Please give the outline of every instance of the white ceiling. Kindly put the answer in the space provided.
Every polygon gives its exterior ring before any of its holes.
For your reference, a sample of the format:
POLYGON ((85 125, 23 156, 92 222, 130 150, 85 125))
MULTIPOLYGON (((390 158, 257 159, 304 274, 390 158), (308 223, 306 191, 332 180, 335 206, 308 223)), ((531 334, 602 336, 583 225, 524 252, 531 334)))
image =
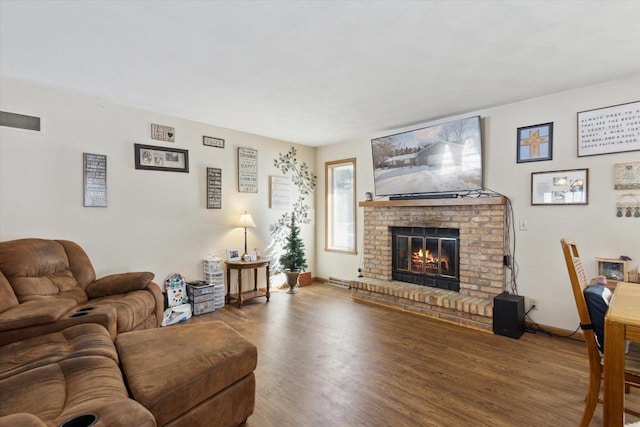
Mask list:
POLYGON ((288 141, 315 146, 371 137, 387 130, 624 77, 640 74, 640 1, 210 1, 24 1, 0 0, 0 74, 126 105, 288 141))

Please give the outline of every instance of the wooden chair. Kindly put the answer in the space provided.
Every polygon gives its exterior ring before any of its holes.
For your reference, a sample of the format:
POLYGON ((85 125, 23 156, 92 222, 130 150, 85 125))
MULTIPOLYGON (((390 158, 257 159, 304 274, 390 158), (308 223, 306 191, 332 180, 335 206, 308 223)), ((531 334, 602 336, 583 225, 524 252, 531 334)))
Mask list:
MULTIPOLYGON (((583 332, 589 360, 589 385, 584 412, 580 423, 581 427, 589 426, 595 410, 597 403, 602 401, 599 397, 601 380, 603 371, 602 357, 597 347, 591 319, 583 291, 589 285, 575 241, 567 238, 562 238, 561 243, 579 316, 580 326, 583 332)), ((627 356, 625 367, 625 390, 628 394, 630 386, 640 387, 640 358, 636 351, 632 351, 627 356)), ((640 413, 625 407, 625 412, 640 417, 640 413)))

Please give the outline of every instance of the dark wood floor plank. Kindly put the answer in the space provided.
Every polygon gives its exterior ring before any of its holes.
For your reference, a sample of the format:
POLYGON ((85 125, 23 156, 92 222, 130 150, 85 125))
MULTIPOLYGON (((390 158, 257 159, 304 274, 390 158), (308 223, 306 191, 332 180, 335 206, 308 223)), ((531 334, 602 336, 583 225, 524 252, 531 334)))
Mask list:
MULTIPOLYGON (((474 330, 412 314, 352 300, 347 290, 319 284, 299 289, 297 296, 273 291, 269 304, 262 299, 250 301, 240 309, 233 305, 193 318, 189 322, 223 320, 258 346, 257 388, 255 413, 247 421, 247 427, 319 426, 492 426, 575 426, 581 417, 588 380, 586 348, 582 342, 538 334, 526 334, 518 340, 474 330)), ((628 400, 640 408, 640 390, 633 390, 628 400)), ((602 409, 599 405, 591 425, 601 425, 602 409)))

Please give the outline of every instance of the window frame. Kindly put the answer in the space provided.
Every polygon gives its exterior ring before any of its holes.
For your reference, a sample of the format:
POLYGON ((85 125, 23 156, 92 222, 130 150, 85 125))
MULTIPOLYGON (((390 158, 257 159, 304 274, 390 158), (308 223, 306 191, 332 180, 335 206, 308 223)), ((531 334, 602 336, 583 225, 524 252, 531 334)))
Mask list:
POLYGON ((349 158, 325 162, 325 240, 324 251, 331 252, 357 255, 357 223, 356 200, 356 157, 349 158), (330 209, 331 205, 329 197, 333 194, 333 186, 330 188, 332 173, 332 168, 344 165, 350 165, 353 171, 352 200, 351 216, 353 221, 353 249, 341 249, 330 247, 330 229, 333 221, 330 221, 330 209))

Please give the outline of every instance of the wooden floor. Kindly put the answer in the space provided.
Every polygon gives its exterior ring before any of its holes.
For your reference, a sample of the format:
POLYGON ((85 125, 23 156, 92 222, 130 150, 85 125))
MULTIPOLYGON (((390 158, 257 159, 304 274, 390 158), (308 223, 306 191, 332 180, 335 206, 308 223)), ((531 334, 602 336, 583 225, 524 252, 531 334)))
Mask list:
MULTIPOLYGON (((315 283, 294 296, 281 291, 273 292, 269 304, 263 298, 249 302, 239 310, 235 304, 192 319, 188 322, 223 320, 255 344, 258 349, 257 383, 255 411, 246 424, 250 427, 322 426, 574 426, 578 424, 583 408, 588 379, 586 349, 580 341, 528 333, 518 340, 473 330, 415 315, 352 300, 348 290, 315 283)), ((599 404, 591 426, 602 426, 602 408, 599 404)), ((640 390, 633 390, 628 400, 640 408, 640 390)), ((628 416, 626 422, 638 420, 628 416)))

